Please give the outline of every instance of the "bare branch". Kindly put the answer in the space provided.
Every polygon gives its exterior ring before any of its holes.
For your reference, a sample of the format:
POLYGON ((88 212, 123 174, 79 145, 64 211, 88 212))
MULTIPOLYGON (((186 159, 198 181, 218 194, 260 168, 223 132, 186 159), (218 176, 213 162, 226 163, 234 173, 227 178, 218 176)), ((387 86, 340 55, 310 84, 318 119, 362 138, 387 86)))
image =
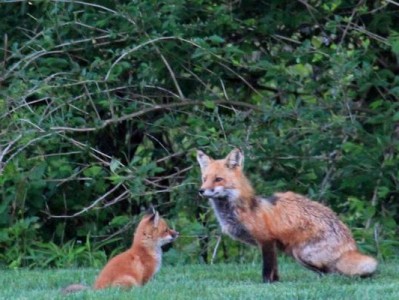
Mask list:
POLYGON ((386 0, 386 2, 390 3, 396 6, 399 6, 399 3, 391 0, 386 0))
POLYGON ((158 47, 155 46, 156 50, 160 56, 162 60, 166 66, 171 76, 172 80, 173 81, 176 88, 178 92, 179 96, 181 100, 185 100, 185 97, 179 85, 175 75, 173 71, 173 70, 164 56, 160 51, 158 47))
POLYGON ((92 209, 93 208, 102 201, 104 200, 111 194, 119 188, 119 187, 123 184, 119 183, 107 192, 93 202, 88 206, 77 212, 71 215, 54 215, 50 214, 49 217, 52 218, 72 218, 80 215, 92 209))
POLYGON ((217 237, 217 241, 214 249, 213 252, 210 264, 213 264, 216 256, 219 245, 220 245, 221 239, 222 238, 221 235, 218 235, 217 237))
POLYGON ((352 21, 354 17, 357 12, 358 9, 362 4, 363 6, 364 0, 360 0, 358 4, 356 5, 351 14, 351 15, 348 20, 348 24, 345 28, 341 38, 340 44, 342 44, 343 43, 348 31, 350 27, 350 24, 352 24, 352 21))
MULTIPOLYGON (((60 131, 69 131, 74 132, 72 131, 83 132, 94 131, 99 129, 104 128, 109 125, 136 118, 143 115, 160 110, 167 110, 172 109, 178 107, 190 106, 199 105, 204 105, 204 101, 188 101, 186 102, 178 102, 153 106, 121 117, 113 118, 104 121, 102 125, 97 128, 84 128, 62 127, 51 127, 51 130, 60 131)), ((244 107, 252 109, 256 111, 262 111, 258 106, 249 104, 250 103, 236 101, 218 100, 219 101, 214 101, 215 105, 221 105, 221 104, 244 107)))
POLYGON ((101 5, 93 3, 81 1, 73 0, 50 0, 54 2, 69 3, 74 3, 83 5, 98 8, 116 15, 120 15, 118 12, 101 5))
POLYGON ((157 42, 163 40, 172 40, 176 38, 174 37, 161 37, 157 38, 149 40, 148 41, 138 45, 135 47, 129 50, 124 53, 112 64, 105 77, 105 81, 107 81, 109 78, 110 74, 112 70, 115 66, 117 64, 124 58, 128 55, 132 54, 133 53, 147 45, 156 43, 157 42))
MULTIPOLYGON (((4 163, 3 167, 9 163, 13 158, 25 149, 36 142, 52 135, 54 134, 52 133, 48 133, 50 134, 43 135, 38 137, 31 140, 26 144, 13 153, 4 163)), ((15 140, 19 140, 20 136, 21 137, 23 136, 21 135, 15 140)))
POLYGON ((2 162, 4 158, 4 156, 8 153, 11 148, 18 140, 22 138, 22 134, 19 135, 4 148, 6 149, 2 150, 0 148, 0 174, 2 174, 2 172, 6 164, 6 163, 3 164, 2 162))

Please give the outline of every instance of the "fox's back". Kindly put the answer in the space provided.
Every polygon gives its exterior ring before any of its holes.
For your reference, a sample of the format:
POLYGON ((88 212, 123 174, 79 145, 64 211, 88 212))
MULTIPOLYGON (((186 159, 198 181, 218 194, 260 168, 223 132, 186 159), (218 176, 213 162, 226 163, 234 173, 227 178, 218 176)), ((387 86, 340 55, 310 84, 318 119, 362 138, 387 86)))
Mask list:
POLYGON ((302 245, 307 245, 324 240, 326 244, 339 246, 346 245, 348 249, 356 249, 355 243, 347 226, 342 223, 334 212, 329 208, 323 205, 298 194, 289 192, 277 193, 272 197, 273 201, 266 200, 262 200, 261 207, 257 214, 263 220, 264 228, 257 230, 260 226, 257 218, 252 218, 252 220, 246 220, 242 219, 243 224, 248 223, 254 235, 264 238, 266 233, 266 237, 278 240, 280 245, 288 251, 293 247, 299 247, 302 245))

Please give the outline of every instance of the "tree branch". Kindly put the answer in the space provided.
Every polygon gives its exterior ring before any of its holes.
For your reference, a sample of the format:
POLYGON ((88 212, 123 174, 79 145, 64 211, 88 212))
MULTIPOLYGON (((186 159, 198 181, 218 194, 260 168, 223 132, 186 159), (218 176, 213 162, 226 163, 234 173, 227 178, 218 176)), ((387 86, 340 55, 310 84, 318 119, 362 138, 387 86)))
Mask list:
MULTIPOLYGON (((144 109, 127 115, 115 118, 108 119, 103 122, 100 126, 96 128, 92 127, 84 128, 62 127, 51 127, 51 130, 63 132, 65 131, 76 132, 84 132, 95 131, 106 127, 109 125, 132 119, 136 118, 143 115, 153 112, 161 110, 169 110, 174 108, 181 107, 199 105, 204 105, 204 101, 188 101, 186 102, 180 102, 165 104, 155 105, 149 108, 144 109)), ((222 105, 220 104, 229 105, 243 107, 257 111, 263 111, 258 106, 250 104, 244 102, 223 100, 213 101, 217 105, 222 105)))

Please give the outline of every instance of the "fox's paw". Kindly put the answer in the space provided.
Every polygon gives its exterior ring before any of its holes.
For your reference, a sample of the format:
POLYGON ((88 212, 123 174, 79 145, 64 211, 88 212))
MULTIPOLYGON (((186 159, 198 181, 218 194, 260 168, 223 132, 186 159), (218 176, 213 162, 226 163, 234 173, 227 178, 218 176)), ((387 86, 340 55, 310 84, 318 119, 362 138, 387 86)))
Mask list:
POLYGON ((272 272, 269 276, 263 276, 263 282, 266 283, 272 283, 277 282, 279 281, 279 277, 277 273, 276 272, 272 272))

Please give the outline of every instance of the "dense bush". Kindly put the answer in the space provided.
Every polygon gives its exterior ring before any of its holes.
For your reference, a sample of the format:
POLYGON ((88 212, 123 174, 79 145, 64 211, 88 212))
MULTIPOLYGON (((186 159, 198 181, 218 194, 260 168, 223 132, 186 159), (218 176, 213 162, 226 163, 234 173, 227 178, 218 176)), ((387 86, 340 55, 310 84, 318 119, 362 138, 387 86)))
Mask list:
POLYGON ((171 263, 219 260, 251 260, 257 252, 226 238, 219 243, 220 232, 207 202, 197 197, 199 174, 194 149, 201 148, 214 157, 223 157, 234 146, 242 147, 246 155, 246 171, 258 192, 265 195, 284 190, 293 190, 330 205, 351 228, 361 248, 382 258, 398 254, 399 146, 398 72, 399 38, 398 7, 388 1, 211 1, 72 1, 67 0, 31 1, 0 1, 1 64, 0 77, 0 263, 6 266, 63 266, 101 263, 107 253, 129 246, 132 232, 141 212, 152 203, 183 235, 168 254, 171 263))

